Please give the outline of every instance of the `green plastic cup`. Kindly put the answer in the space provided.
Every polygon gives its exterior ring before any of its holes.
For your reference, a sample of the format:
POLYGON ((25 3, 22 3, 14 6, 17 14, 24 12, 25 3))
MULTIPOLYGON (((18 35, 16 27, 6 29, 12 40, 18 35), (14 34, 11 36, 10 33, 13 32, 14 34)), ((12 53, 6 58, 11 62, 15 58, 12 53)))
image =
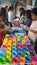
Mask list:
POLYGON ((21 40, 20 36, 17 36, 17 41, 20 41, 21 40))
POLYGON ((16 44, 12 44, 12 47, 16 47, 16 44))
POLYGON ((6 58, 6 63, 11 63, 11 58, 9 57, 6 58))
POLYGON ((3 57, 0 58, 0 63, 4 64, 5 62, 5 58, 3 57))

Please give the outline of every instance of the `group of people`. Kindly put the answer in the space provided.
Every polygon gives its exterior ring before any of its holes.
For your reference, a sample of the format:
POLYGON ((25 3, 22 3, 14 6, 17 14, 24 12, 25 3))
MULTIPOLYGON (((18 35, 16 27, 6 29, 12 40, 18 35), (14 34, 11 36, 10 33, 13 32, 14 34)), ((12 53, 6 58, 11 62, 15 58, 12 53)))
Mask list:
MULTIPOLYGON (((9 31, 11 29, 12 26, 12 21, 13 21, 13 19, 17 19, 18 18, 18 22, 19 22, 20 26, 21 27, 21 25, 24 25, 22 27, 23 30, 25 30, 29 38, 30 39, 33 46, 35 44, 35 50, 37 54, 37 7, 35 7, 30 10, 26 10, 23 7, 22 8, 21 7, 19 11, 20 11, 20 17, 18 17, 15 15, 17 12, 15 13, 14 9, 13 9, 13 7, 11 6, 9 7, 9 10, 6 11, 7 17, 6 18, 8 18, 8 20, 7 23, 3 21, 3 19, 4 17, 3 16, 2 13, 0 12, 0 46, 1 46, 2 42, 1 40, 3 38, 5 32, 9 31), (7 12, 7 11, 9 11, 7 12), (9 24, 7 25, 7 24, 9 24), (7 13, 8 13, 8 14, 7 13)), ((7 9, 7 6, 6 6, 6 9, 7 9)), ((15 22, 15 23, 17 23, 15 22)), ((19 14, 18 14, 19 15, 19 14)))

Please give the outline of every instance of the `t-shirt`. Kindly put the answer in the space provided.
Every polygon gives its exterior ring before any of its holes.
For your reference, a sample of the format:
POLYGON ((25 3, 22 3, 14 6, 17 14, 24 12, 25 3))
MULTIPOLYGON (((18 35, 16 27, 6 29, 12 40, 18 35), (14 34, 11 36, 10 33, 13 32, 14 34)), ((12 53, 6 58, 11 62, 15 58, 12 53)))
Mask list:
MULTIPOLYGON (((30 31, 28 33, 29 38, 35 42, 36 38, 37 38, 37 34, 34 33, 30 31)), ((37 21, 33 21, 30 27, 30 29, 35 30, 33 31, 37 31, 37 21)))
POLYGON ((14 15, 12 11, 9 11, 8 14, 8 21, 11 22, 12 22, 12 20, 14 17, 14 15))
MULTIPOLYGON (((4 21, 1 21, 0 24, 0 29, 3 29, 5 26, 6 25, 4 21)), ((0 32, 0 44, 2 44, 4 33, 2 32, 0 32)))
POLYGON ((30 20, 29 18, 26 22, 26 24, 29 28, 32 22, 31 18, 30 20))
MULTIPOLYGON (((2 44, 3 38, 3 32, 0 32, 0 44, 2 44)), ((4 25, 4 24, 3 20, 1 23, 0 21, 0 29, 3 29, 4 25)))

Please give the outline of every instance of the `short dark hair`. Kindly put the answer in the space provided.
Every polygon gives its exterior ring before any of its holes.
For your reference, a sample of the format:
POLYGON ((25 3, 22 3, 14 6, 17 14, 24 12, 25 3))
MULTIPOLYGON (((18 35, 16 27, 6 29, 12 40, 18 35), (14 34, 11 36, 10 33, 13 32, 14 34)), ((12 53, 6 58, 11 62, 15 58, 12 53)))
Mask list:
POLYGON ((10 5, 9 10, 12 10, 13 8, 13 6, 11 6, 10 5))
POLYGON ((22 14, 25 15, 25 9, 24 8, 20 8, 21 14, 22 16, 22 14))
POLYGON ((31 18, 31 10, 26 10, 27 17, 30 18, 31 18))
POLYGON ((36 7, 32 9, 32 13, 37 16, 37 7, 36 7))
POLYGON ((7 8, 9 6, 4 6, 7 8))

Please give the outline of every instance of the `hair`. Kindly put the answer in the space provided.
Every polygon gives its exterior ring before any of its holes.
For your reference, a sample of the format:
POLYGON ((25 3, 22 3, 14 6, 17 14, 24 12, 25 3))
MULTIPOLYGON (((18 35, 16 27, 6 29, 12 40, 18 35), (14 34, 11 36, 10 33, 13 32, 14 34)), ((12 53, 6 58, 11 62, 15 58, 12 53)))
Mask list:
POLYGON ((27 18, 31 19, 31 10, 26 10, 27 18))
POLYGON ((6 9, 8 6, 5 6, 6 9))
POLYGON ((9 6, 9 10, 13 10, 13 6, 9 6))
POLYGON ((20 8, 20 9, 21 14, 19 15, 25 15, 25 9, 24 8, 20 8))
POLYGON ((37 7, 36 7, 32 9, 32 13, 37 16, 37 7))

